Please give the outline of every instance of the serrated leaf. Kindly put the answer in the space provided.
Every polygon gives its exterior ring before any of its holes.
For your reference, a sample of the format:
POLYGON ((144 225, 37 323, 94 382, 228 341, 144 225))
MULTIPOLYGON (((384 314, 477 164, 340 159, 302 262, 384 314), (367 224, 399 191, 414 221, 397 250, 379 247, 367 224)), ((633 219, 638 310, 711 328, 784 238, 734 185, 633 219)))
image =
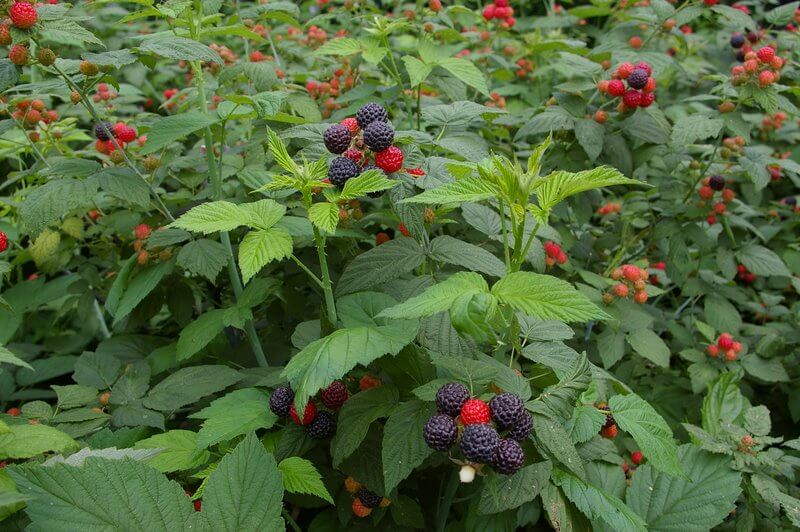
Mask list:
POLYGON ((152 388, 144 399, 144 406, 155 410, 168 411, 173 411, 185 405, 190 404, 207 395, 220 391, 242 379, 241 375, 237 371, 226 366, 218 365, 202 365, 183 368, 173 373, 152 388))
POLYGON ((757 275, 772 276, 782 276, 791 277, 791 273, 783 261, 774 251, 759 245, 751 244, 739 250, 736 255, 741 263, 751 272, 757 275))
POLYGON ((416 86, 423 82, 432 71, 432 67, 431 67, 413 56, 406 55, 401 58, 405 65, 406 70, 409 76, 410 84, 412 86, 416 86))
POLYGON ((73 439, 63 432, 47 425, 41 424, 8 425, 9 432, 0 432, 0 459, 19 459, 33 457, 46 452, 62 452, 78 449, 78 444, 73 439))
POLYGON ((191 418, 204 419, 202 426, 198 434, 196 444, 198 448, 205 448, 216 444, 259 429, 271 428, 277 420, 277 416, 265 407, 268 403, 268 395, 262 391, 254 388, 244 388, 229 393, 215 400, 206 408, 189 416, 191 418))
POLYGON ((266 265, 274 260, 281 260, 291 255, 293 247, 292 237, 285 231, 279 228, 269 228, 271 229, 250 231, 241 242, 239 248, 238 262, 242 273, 242 279, 245 284, 266 265))
POLYGON ((96 178, 91 177, 83 180, 65 178, 51 181, 33 190, 25 199, 21 205, 19 212, 26 229, 34 237, 49 224, 74 209, 90 206, 99 186, 96 178))
POLYGON ((216 201, 202 204, 189 210, 169 226, 205 234, 224 231, 230 231, 243 225, 248 225, 252 222, 250 213, 227 201, 216 201))
POLYGON ((0 364, 10 364, 21 367, 26 368, 32 371, 34 370, 28 363, 23 360, 19 358, 6 348, 0 345, 0 364))
POLYGON ((387 416, 397 404, 399 397, 397 389, 391 385, 382 385, 358 393, 349 398, 338 413, 337 431, 331 442, 331 454, 334 465, 338 466, 357 449, 366 436, 371 423, 379 418, 387 416))
POLYGON ((340 295, 356 292, 397 278, 421 265, 425 257, 419 244, 414 238, 396 238, 357 256, 345 269, 336 286, 336 292, 340 295))
POLYGON ((533 500, 537 497, 550 476, 552 468, 550 461, 544 461, 524 467, 514 474, 510 476, 493 475, 484 483, 478 508, 478 513, 485 515, 494 514, 519 507, 524 504, 533 500))
POLYGON ((581 119, 576 122, 575 127, 575 135, 577 140, 588 156, 590 161, 594 161, 600 154, 602 150, 605 131, 604 127, 593 119, 581 119))
POLYGON ((483 94, 489 96, 489 88, 483 73, 469 60, 462 58, 447 57, 439 60, 435 63, 446 70, 451 74, 466 84, 476 89, 483 94))
POLYGON ((435 412, 435 404, 412 400, 399 405, 393 409, 386 422, 384 430, 382 455, 384 483, 386 491, 390 492, 412 473, 433 451, 425 442, 422 436, 424 425, 435 412))
POLYGON ((297 493, 315 495, 334 505, 334 501, 322 481, 321 475, 310 461, 299 457, 290 457, 281 461, 278 465, 278 467, 282 474, 283 484, 285 490, 292 493, 297 493))
POLYGON ((346 181, 342 191, 339 195, 339 199, 344 200, 352 200, 370 193, 384 191, 392 188, 400 183, 398 180, 389 179, 382 171, 374 170, 369 170, 357 176, 346 181))
POLYGON ((631 333, 626 336, 626 340, 637 353, 660 367, 669 367, 670 357, 671 353, 669 348, 666 344, 656 333, 649 329, 642 329, 631 333))
POLYGON ((320 202, 312 205, 308 211, 308 218, 313 224, 323 231, 329 234, 334 234, 339 221, 339 209, 336 204, 327 202, 320 202))
POLYGON ((160 150, 166 147, 170 144, 185 137, 194 132, 216 123, 220 119, 215 115, 206 114, 196 111, 189 112, 160 118, 153 122, 147 134, 147 140, 144 146, 139 153, 144 154, 149 154, 160 150))
POLYGON ((226 252, 224 247, 218 242, 207 239, 198 239, 183 246, 178 254, 176 259, 177 265, 184 269, 188 273, 194 275, 201 275, 213 283, 218 275, 225 265, 226 259, 226 252))
POLYGON ((674 144, 678 146, 682 146, 694 143, 699 140, 703 140, 710 137, 716 137, 720 132, 725 123, 720 119, 713 119, 703 115, 697 114, 692 114, 681 118, 674 124, 670 140, 674 144))
POLYGON ((223 61, 217 52, 205 45, 192 39, 169 35, 171 36, 160 36, 148 38, 143 41, 139 47, 139 50, 153 53, 166 58, 177 60, 212 62, 222 65, 223 61))
POLYGON ((429 256, 435 260, 464 267, 470 270, 477 271, 498 277, 502 277, 506 272, 505 266, 502 261, 490 252, 473 244, 445 235, 441 235, 430 241, 429 256))
POLYGON ((382 311, 378 316, 385 318, 417 318, 429 316, 448 310, 457 297, 488 291, 488 286, 481 275, 471 272, 458 272, 442 282, 427 288, 423 293, 382 311))
POLYGON ((585 477, 583 462, 562 423, 546 415, 533 413, 533 438, 546 452, 551 458, 555 459, 581 478, 585 477))
MULTIPOLYGON (((534 191, 538 200, 538 207, 547 213, 566 198, 579 193, 594 189, 616 185, 645 185, 640 181, 628 178, 614 168, 602 166, 589 170, 574 172, 558 171, 548 175, 534 191)), ((541 221, 546 224, 546 219, 541 221)))
POLYGON ((155 435, 139 441, 134 445, 134 449, 155 449, 161 451, 155 456, 147 460, 147 464, 164 473, 194 469, 203 465, 210 459, 210 453, 196 448, 197 433, 186 430, 171 430, 164 433, 155 435))
POLYGON ((499 191, 491 184, 479 177, 466 177, 453 182, 448 183, 436 188, 428 190, 416 196, 402 200, 401 203, 446 204, 469 202, 475 202, 499 196, 499 191))
POLYGON ((166 261, 149 267, 137 273, 135 277, 128 283, 118 305, 113 313, 115 323, 117 323, 126 317, 148 295, 153 291, 163 278, 171 273, 173 268, 173 261, 166 261))

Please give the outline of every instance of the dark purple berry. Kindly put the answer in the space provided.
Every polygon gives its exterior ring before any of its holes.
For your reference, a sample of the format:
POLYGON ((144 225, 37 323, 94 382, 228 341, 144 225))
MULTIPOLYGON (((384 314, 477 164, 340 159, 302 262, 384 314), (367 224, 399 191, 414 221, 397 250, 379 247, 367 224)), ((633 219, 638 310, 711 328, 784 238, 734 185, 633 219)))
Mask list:
POLYGON ((280 418, 287 417, 294 398, 294 392, 288 385, 283 387, 280 387, 274 390, 269 399, 269 409, 280 418))
POLYGON ((363 131, 363 137, 364 141, 371 150, 375 152, 380 152, 392 145, 394 138, 394 131, 388 123, 379 121, 375 121, 368 125, 363 131))
POLYGON ((336 430, 336 421, 334 417, 331 413, 324 411, 320 411, 311 423, 306 426, 306 431, 309 437, 316 439, 324 439, 333 435, 336 430))
POLYGON ((614 425, 615 425, 615 421, 612 415, 607 413, 605 422, 603 428, 608 428, 614 425))
POLYGON ((332 410, 337 410, 346 402, 349 397, 349 394, 347 389, 343 382, 339 380, 335 381, 323 391, 320 396, 323 404, 328 408, 332 410))
POLYGON ((368 103, 363 106, 357 111, 356 118, 359 126, 363 129, 368 125, 375 121, 386 122, 388 121, 388 113, 384 107, 376 103, 368 103))
POLYGON ((492 419, 496 422, 499 428, 504 429, 512 427, 518 420, 524 410, 524 404, 520 397, 513 393, 507 392, 496 395, 490 400, 489 406, 492 419))
POLYGON ((515 424, 509 429, 508 437, 518 441, 522 441, 528 438, 532 430, 532 415, 525 409, 522 414, 515 424))
POLYGON ((95 126, 94 131, 96 138, 103 141, 107 141, 111 139, 111 138, 107 132, 111 133, 113 136, 113 127, 111 123, 106 121, 95 126))
POLYGON ((724 189, 725 185, 725 178, 721 175, 714 175, 709 178, 709 184, 710 188, 716 191, 720 191, 724 189))
POLYGON ((795 206, 797 202, 796 197, 792 196, 785 198, 785 204, 789 206, 795 206))
POLYGON ((360 488, 356 494, 357 497, 365 507, 373 509, 378 507, 382 501, 382 497, 369 490, 365 488, 360 488))
POLYGON ((455 442, 457 437, 457 426, 453 418, 446 415, 439 414, 431 417, 424 426, 423 435, 426 444, 433 449, 440 451, 446 451, 450 449, 455 442))
POLYGON ((524 452, 519 442, 511 439, 504 439, 499 442, 497 447, 492 466, 496 471, 502 474, 509 475, 513 474, 517 471, 524 465, 525 457, 524 452))
POLYGON ((647 83, 649 76, 648 72, 645 69, 637 68, 628 76, 627 81, 629 86, 634 89, 642 89, 647 83))
POLYGON ((477 424, 473 425, 468 425, 464 430, 461 436, 460 447, 465 458, 470 461, 480 463, 490 463, 493 459, 500 440, 498 433, 493 427, 487 424, 477 424))
POLYGON ((438 410, 442 413, 454 418, 459 415, 463 406, 470 397, 469 391, 463 384, 456 382, 452 382, 443 385, 437 392, 436 397, 436 403, 438 410))
POLYGON ((323 134, 324 143, 327 149, 332 153, 337 154, 341 154, 349 148, 351 140, 351 133, 347 127, 341 124, 334 124, 327 128, 323 134))
POLYGON ((730 46, 736 49, 742 48, 745 42, 745 36, 740 33, 735 33, 737 34, 732 35, 730 39, 730 46))
POLYGON ((346 181, 360 174, 360 170, 357 164, 351 160, 345 157, 336 157, 330 164, 328 171, 328 177, 331 183, 341 190, 343 188, 346 181))

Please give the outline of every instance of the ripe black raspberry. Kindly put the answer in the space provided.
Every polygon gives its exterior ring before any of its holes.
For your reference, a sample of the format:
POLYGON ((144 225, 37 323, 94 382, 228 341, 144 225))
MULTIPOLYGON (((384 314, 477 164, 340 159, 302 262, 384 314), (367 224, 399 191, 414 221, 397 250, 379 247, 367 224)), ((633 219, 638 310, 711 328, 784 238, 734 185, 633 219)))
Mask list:
POLYGON ((457 426, 453 418, 446 415, 434 415, 426 423, 423 430, 423 436, 427 445, 433 449, 440 451, 445 451, 451 448, 455 442, 457 437, 457 426))
POLYGON ((628 84, 631 88, 636 89, 642 89, 647 83, 649 75, 645 69, 638 68, 634 69, 627 79, 628 84))
POLYGON ((436 397, 436 404, 439 411, 451 417, 458 417, 464 404, 469 398, 469 391, 463 384, 456 382, 444 384, 437 392, 436 397))
POLYGON ((361 488, 356 494, 356 496, 361 502, 365 507, 372 509, 376 508, 381 504, 382 497, 369 490, 365 488, 361 488))
POLYGON ((348 391, 343 382, 336 380, 329 387, 322 391, 320 397, 324 405, 331 410, 337 410, 346 402, 349 396, 348 391))
POLYGON ((724 189, 725 185, 725 178, 721 175, 715 175, 710 177, 709 184, 710 188, 716 191, 720 191, 724 189))
POLYGON ((332 153, 337 154, 341 154, 349 148, 351 140, 351 134, 348 128, 341 124, 333 124, 324 131, 323 136, 324 143, 327 149, 332 153))
POLYGON ((314 439, 324 439, 333 435, 336 430, 336 421, 333 415, 330 412, 320 411, 311 423, 307 425, 306 430, 308 436, 314 439))
POLYGON ((500 438, 497 432, 492 426, 485 424, 476 424, 474 425, 468 425, 464 430, 461 437, 460 446, 462 452, 467 460, 480 463, 488 463, 492 461, 499 443, 500 438))
POLYGON ((519 442, 511 439, 503 439, 498 444, 492 465, 495 470, 501 474, 510 475, 514 473, 524 465, 525 457, 524 452, 519 442))
POLYGON ((269 399, 269 409, 280 418, 287 417, 294 398, 294 393, 290 386, 283 386, 285 387, 280 387, 274 390, 269 399))
POLYGON ((513 393, 508 392, 499 394, 492 398, 489 403, 491 417, 501 429, 506 429, 512 427, 518 420, 524 410, 524 404, 520 397, 513 393))
POLYGON ((509 429, 508 436, 509 437, 515 440, 520 441, 527 439, 531 432, 532 428, 532 415, 525 409, 522 414, 515 424, 509 429))
POLYGON ((387 122, 375 121, 368 125, 363 132, 363 138, 368 147, 375 152, 380 152, 391 146, 394 139, 394 132, 392 128, 387 122))
POLYGON ((384 122, 388 122, 388 114, 386 109, 382 106, 376 103, 368 103, 363 106, 357 111, 356 118, 358 124, 362 129, 373 122, 377 121, 384 122))
POLYGON ((113 127, 111 123, 106 121, 101 124, 96 124, 94 131, 96 138, 100 140, 106 141, 110 140, 110 136, 106 133, 113 131, 113 127))
POLYGON ((344 186, 347 180, 360 174, 360 170, 357 164, 351 160, 345 157, 336 157, 330 164, 328 172, 328 177, 331 183, 341 190, 344 186))
POLYGON ((613 414, 608 414, 607 413, 605 422, 603 428, 608 428, 614 425, 615 425, 615 421, 612 415, 613 414))
POLYGON ((732 35, 730 40, 730 44, 733 48, 737 49, 741 48, 744 44, 746 39, 744 35, 740 33, 735 33, 737 34, 732 35))

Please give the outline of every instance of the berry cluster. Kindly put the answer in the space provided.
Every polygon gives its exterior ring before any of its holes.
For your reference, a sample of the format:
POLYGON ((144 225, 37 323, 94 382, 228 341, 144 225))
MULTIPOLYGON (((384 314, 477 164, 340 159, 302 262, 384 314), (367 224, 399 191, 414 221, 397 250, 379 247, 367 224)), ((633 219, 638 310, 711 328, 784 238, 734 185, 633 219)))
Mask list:
POLYGON ((595 406, 607 416, 604 423, 600 430, 599 434, 604 438, 609 439, 614 439, 618 434, 619 429, 608 407, 607 403, 601 402, 595 406))
MULTIPOLYGON (((18 102, 15 106, 15 110, 11 113, 11 117, 15 120, 25 129, 31 130, 28 134, 31 141, 35 142, 39 140, 40 135, 36 128, 40 125, 47 126, 59 119, 58 112, 52 109, 48 110, 46 104, 41 100, 37 99, 31 100, 25 99, 18 102)), ((49 128, 42 127, 43 131, 49 131, 49 128)), ((55 132, 52 132, 56 137, 55 132)))
POLYGON ((515 394, 506 392, 495 395, 488 403, 476 398, 471 398, 468 390, 462 383, 452 382, 441 386, 436 395, 437 413, 428 420, 423 430, 423 438, 428 446, 437 451, 449 451, 460 437, 459 448, 467 462, 466 467, 472 471, 466 482, 471 481, 475 470, 471 464, 488 464, 497 472, 508 475, 513 474, 524 465, 525 455, 520 442, 525 440, 530 434, 532 426, 532 416, 524 407, 522 399, 515 394), (501 437, 498 431, 506 431, 505 438, 501 437), (459 436, 459 426, 463 427, 459 436))
POLYGON ((333 413, 339 409, 349 399, 349 393, 344 383, 340 381, 335 381, 319 393, 319 400, 329 411, 319 410, 316 403, 313 399, 308 401, 301 417, 296 410, 294 402, 294 392, 290 386, 280 387, 274 390, 269 400, 269 409, 280 418, 290 417, 295 424, 305 426, 307 435, 315 439, 324 439, 333 435, 336 430, 336 420, 333 413))
POLYGON ((727 203, 730 203, 736 196, 733 190, 725 187, 726 181, 722 175, 716 175, 703 179, 703 183, 698 192, 699 197, 705 202, 711 201, 714 197, 716 192, 720 192, 721 200, 712 204, 712 209, 707 218, 707 222, 712 226, 716 221, 716 216, 725 214, 727 211, 727 203))
POLYGON ((509 4, 508 0, 495 0, 495 2, 487 5, 482 12, 483 17, 486 21, 497 20, 501 20, 501 27, 504 29, 508 29, 514 26, 516 22, 514 16, 514 9, 509 4))
POLYGON ((754 283, 757 277, 756 275, 748 270, 747 267, 740 263, 737 267, 737 272, 736 277, 746 284, 750 284, 754 283))
POLYGON ((531 61, 526 59, 520 59, 516 61, 516 65, 520 68, 516 72, 516 76, 519 78, 526 78, 529 73, 533 71, 533 65, 531 61))
POLYGON ((733 85, 739 85, 744 84, 751 80, 757 82, 760 87, 766 87, 780 79, 780 71, 783 67, 785 62, 781 57, 777 56, 774 49, 770 46, 764 46, 756 52, 751 51, 745 54, 743 65, 736 65, 731 70, 733 85))
POLYGON ((500 94, 496 92, 492 92, 490 95, 490 100, 484 104, 488 107, 494 107, 502 109, 506 108, 506 102, 505 98, 500 95, 500 94))
POLYGON ((597 214, 603 216, 612 214, 616 214, 621 212, 621 204, 618 202, 607 202, 597 209, 597 214))
POLYGON ((635 65, 626 62, 620 65, 613 74, 611 80, 601 80, 598 84, 598 90, 603 94, 608 94, 613 97, 623 97, 619 108, 620 112, 638 107, 649 107, 655 100, 656 81, 652 76, 652 68, 648 63, 641 61, 635 65))
POLYGON ((767 115, 762 121, 760 128, 762 132, 762 137, 765 137, 765 134, 772 131, 776 131, 782 128, 784 122, 787 118, 787 114, 782 111, 778 111, 772 116, 767 115))
POLYGON ((545 255, 546 253, 545 261, 546 267, 553 267, 556 263, 560 264, 564 264, 568 261, 568 257, 559 244, 548 240, 544 245, 545 255))
POLYGON ((326 147, 332 154, 343 155, 332 160, 329 166, 328 178, 333 185, 342 190, 347 180, 368 170, 379 169, 387 173, 397 172, 402 168, 403 154, 401 150, 393 145, 394 137, 394 130, 388 122, 388 114, 385 108, 375 103, 368 103, 359 109, 355 118, 345 118, 341 123, 328 126, 323 135, 323 140, 326 147), (374 156, 374 166, 369 164, 370 156, 374 156))
POLYGON ((352 477, 347 477, 344 482, 345 488, 348 492, 354 495, 354 498, 351 507, 353 514, 361 518, 369 516, 375 508, 383 508, 387 507, 391 504, 390 500, 375 493, 364 487, 352 477))
POLYGON ((612 287, 612 292, 604 295, 604 300, 608 303, 613 302, 613 297, 624 298, 628 297, 633 288, 633 300, 639 304, 644 304, 648 298, 646 291, 646 283, 649 278, 648 272, 644 269, 632 264, 626 264, 613 270, 611 274, 612 279, 619 282, 612 287))
POLYGON ((121 122, 119 122, 113 125, 109 122, 104 122, 96 125, 94 129, 95 137, 98 139, 95 144, 97 151, 111 156, 113 162, 117 163, 123 160, 122 154, 117 154, 116 143, 124 149, 127 144, 136 141, 138 137, 136 129, 121 122), (117 142, 112 141, 112 136, 117 142))
POLYGON ((736 52, 736 59, 741 62, 745 61, 745 55, 752 51, 752 45, 757 43, 760 39, 760 35, 755 32, 748 32, 746 35, 740 32, 732 33, 730 40, 730 45, 736 52))
POLYGON ((741 136, 736 136, 734 137, 727 137, 723 139, 723 147, 720 151, 721 158, 730 158, 734 156, 738 156, 743 154, 743 149, 747 141, 741 136))
POLYGON ((186 99, 186 95, 184 93, 179 96, 179 89, 175 88, 171 88, 163 90, 163 96, 165 100, 164 107, 169 110, 172 110, 176 108, 179 102, 186 99), (176 101, 176 96, 178 97, 176 101))
POLYGON ((742 344, 734 340, 731 334, 727 333, 722 333, 718 338, 716 343, 708 345, 706 349, 709 356, 713 358, 717 358, 722 353, 726 361, 734 361, 738 358, 738 354, 742 348, 742 344))
POLYGON ((624 460, 621 466, 626 478, 626 483, 630 484, 634 473, 639 465, 643 462, 644 458, 642 451, 634 451, 630 456, 631 464, 624 460))
POLYGON ((102 101, 109 101, 117 98, 118 94, 116 91, 110 90, 108 85, 105 83, 99 83, 97 86, 97 92, 91 96, 95 103, 98 103, 102 101))

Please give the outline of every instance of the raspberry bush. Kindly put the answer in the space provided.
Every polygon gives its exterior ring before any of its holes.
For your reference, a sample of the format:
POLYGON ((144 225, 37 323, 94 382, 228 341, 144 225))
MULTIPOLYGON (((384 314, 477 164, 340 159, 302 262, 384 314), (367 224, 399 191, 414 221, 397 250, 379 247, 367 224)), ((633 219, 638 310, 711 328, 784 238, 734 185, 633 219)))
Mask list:
POLYGON ((75 2, 11 0, 0 4, 0 516, 2 530, 631 530, 788 530, 800 527, 800 370, 800 248, 798 244, 800 149, 798 2, 714 1, 471 2, 378 0, 75 2))

